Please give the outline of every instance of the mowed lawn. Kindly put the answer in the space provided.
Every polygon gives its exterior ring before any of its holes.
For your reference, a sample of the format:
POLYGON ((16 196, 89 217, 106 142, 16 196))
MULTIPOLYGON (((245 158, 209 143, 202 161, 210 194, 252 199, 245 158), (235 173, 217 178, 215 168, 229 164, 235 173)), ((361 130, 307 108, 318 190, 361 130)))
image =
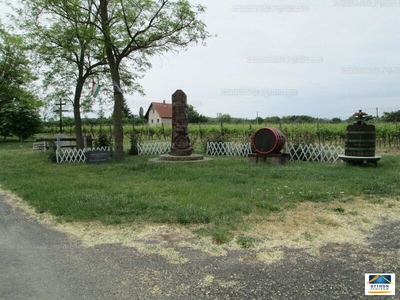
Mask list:
POLYGON ((400 155, 388 155, 383 157, 376 168, 347 166, 341 163, 334 164, 311 162, 290 162, 283 166, 250 163, 247 157, 213 157, 212 161, 191 163, 159 163, 149 162, 149 156, 127 156, 123 162, 113 161, 107 164, 91 165, 83 163, 69 163, 59 164, 51 163, 47 154, 32 150, 32 142, 26 142, 21 148, 18 142, 1 142, 0 147, 0 184, 2 189, 10 190, 22 198, 39 212, 47 212, 58 217, 61 222, 98 220, 106 224, 142 222, 193 224, 207 224, 211 232, 228 232, 245 226, 251 217, 264 218, 271 212, 283 211, 303 201, 326 202, 337 200, 345 202, 354 200, 358 196, 374 200, 387 197, 398 198, 400 190, 400 155))

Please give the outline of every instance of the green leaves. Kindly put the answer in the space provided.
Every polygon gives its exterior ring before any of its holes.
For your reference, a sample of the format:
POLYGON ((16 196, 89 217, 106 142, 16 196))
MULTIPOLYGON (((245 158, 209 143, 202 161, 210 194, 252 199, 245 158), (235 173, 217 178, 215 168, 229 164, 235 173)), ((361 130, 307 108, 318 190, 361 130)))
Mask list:
POLYGON ((0 133, 5 137, 10 135, 14 135, 20 138, 21 140, 26 139, 32 136, 36 133, 40 132, 42 123, 39 115, 36 110, 30 107, 22 102, 16 102, 14 103, 9 103, 4 105, 0 111, 0 133))

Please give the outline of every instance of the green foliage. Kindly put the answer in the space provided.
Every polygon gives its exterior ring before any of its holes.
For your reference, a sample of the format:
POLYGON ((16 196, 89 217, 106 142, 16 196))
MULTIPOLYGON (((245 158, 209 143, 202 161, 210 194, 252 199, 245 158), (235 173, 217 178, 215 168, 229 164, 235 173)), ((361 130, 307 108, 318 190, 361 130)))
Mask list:
POLYGON ((48 156, 51 162, 56 163, 57 161, 56 155, 57 145, 55 142, 50 142, 49 145, 49 149, 47 150, 48 154, 48 156))
POLYGON ((130 148, 128 154, 131 155, 138 155, 138 147, 137 145, 140 141, 140 137, 137 132, 133 131, 130 134, 130 148))
POLYGON ((40 104, 32 93, 27 89, 35 78, 31 70, 31 64, 27 56, 25 42, 21 35, 10 35, 0 24, 0 134, 5 138, 11 135, 15 135, 22 140, 27 138, 40 131, 41 121, 36 109, 40 104))
POLYGON ((227 124, 231 123, 232 119, 232 117, 228 114, 217 113, 217 120, 222 123, 229 123, 227 124))
POLYGON ((94 140, 94 148, 109 147, 112 152, 113 146, 113 141, 111 136, 109 136, 105 133, 100 133, 98 137, 94 140))
POLYGON ((229 242, 232 238, 232 232, 224 228, 216 228, 212 233, 212 237, 214 242, 218 244, 223 244, 229 242))
POLYGON ((390 112, 384 112, 382 117, 382 121, 385 122, 400 122, 400 110, 396 111, 390 112))
POLYGON ((22 102, 27 105, 33 103, 35 99, 32 94, 27 90, 28 86, 35 78, 31 70, 31 64, 27 56, 25 41, 21 35, 12 35, 5 30, 0 23, 0 109, 5 104, 17 101, 22 102))
POLYGON ((239 236, 236 240, 237 244, 244 248, 249 248, 253 247, 256 240, 255 238, 251 237, 243 236, 239 236))
POLYGON ((9 135, 13 135, 18 137, 22 140, 26 139, 33 136, 35 134, 41 132, 42 127, 42 123, 39 115, 36 110, 29 107, 22 103, 16 102, 14 103, 10 103, 3 105, 0 111, 0 133, 3 134, 4 138, 9 135))
POLYGON ((205 118, 205 116, 198 113, 195 109, 193 105, 187 105, 187 110, 188 122, 191 123, 205 123, 208 121, 206 116, 205 118))

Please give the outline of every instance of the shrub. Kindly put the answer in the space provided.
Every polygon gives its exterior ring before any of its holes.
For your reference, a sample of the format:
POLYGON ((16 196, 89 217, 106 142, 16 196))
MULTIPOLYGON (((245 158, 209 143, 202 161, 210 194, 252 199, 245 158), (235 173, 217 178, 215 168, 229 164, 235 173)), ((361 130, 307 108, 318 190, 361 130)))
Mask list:
POLYGON ((94 146, 95 148, 108 147, 110 148, 110 152, 113 148, 113 144, 112 137, 106 136, 108 135, 104 133, 100 133, 98 138, 94 140, 94 146))
POLYGON ((54 163, 57 162, 56 153, 57 148, 57 144, 54 142, 50 142, 49 145, 48 153, 50 161, 54 163))
POLYGON ((138 155, 138 147, 137 145, 140 141, 140 137, 138 133, 134 131, 133 130, 130 134, 130 149, 128 153, 130 155, 138 155))

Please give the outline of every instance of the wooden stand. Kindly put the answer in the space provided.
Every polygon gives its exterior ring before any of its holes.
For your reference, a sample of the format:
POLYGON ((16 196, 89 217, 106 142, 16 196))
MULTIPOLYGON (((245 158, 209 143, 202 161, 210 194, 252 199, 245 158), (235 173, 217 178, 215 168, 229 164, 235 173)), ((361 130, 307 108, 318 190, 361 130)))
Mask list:
POLYGON ((271 164, 280 165, 286 164, 289 159, 290 159, 290 155, 285 153, 274 153, 266 154, 252 153, 248 155, 251 162, 256 162, 254 163, 263 162, 267 162, 267 158, 271 158, 271 164))

